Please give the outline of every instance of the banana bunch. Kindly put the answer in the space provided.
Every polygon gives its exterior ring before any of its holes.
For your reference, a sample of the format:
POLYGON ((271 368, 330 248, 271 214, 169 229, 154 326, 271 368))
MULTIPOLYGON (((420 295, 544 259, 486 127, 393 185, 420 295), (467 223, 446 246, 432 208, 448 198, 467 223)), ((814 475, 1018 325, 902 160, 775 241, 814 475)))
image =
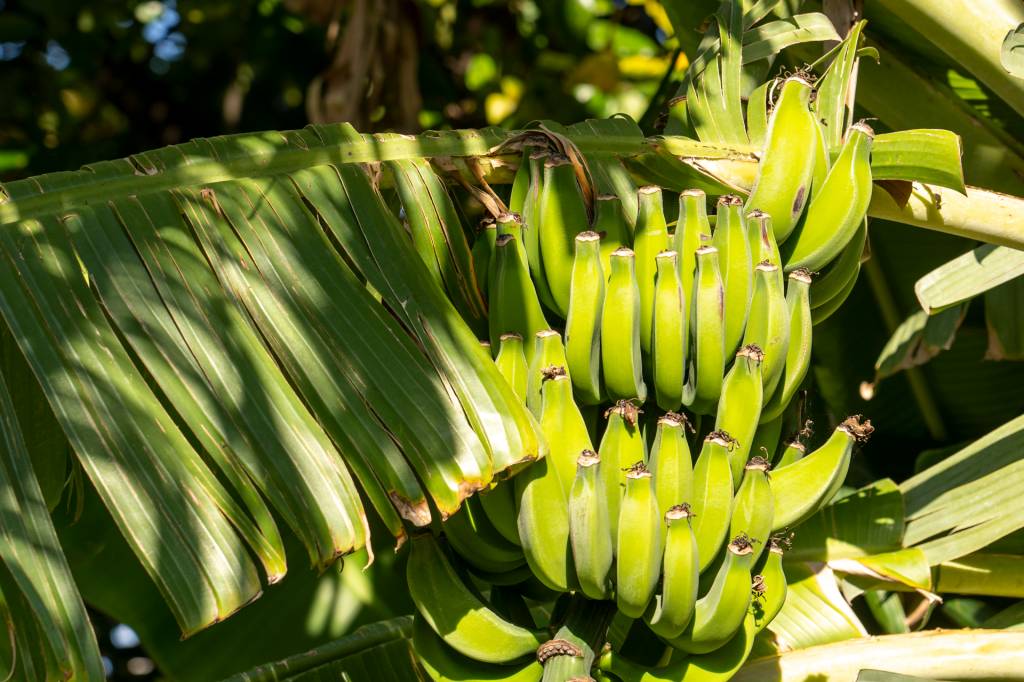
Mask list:
MULTIPOLYGON (((613 605, 623 616, 640 621, 673 652, 663 678, 673 680, 672 665, 690 673, 736 669, 749 653, 754 636, 778 613, 786 596, 782 535, 832 499, 844 481, 855 445, 872 433, 870 423, 850 416, 815 450, 781 436, 810 365, 813 328, 838 308, 855 284, 867 240, 866 211, 873 187, 869 159, 874 132, 863 122, 851 125, 837 154, 828 154, 809 81, 798 74, 783 81, 768 123, 758 176, 749 197, 720 196, 711 219, 706 193, 693 189, 672 197, 655 185, 636 189, 636 216, 628 216, 618 195, 594 195, 578 154, 526 150, 513 184, 509 210, 496 216, 474 244, 475 279, 487 296, 489 345, 500 372, 536 419, 550 454, 468 500, 440 528, 441 539, 430 534, 412 537, 407 579, 418 610, 413 641, 427 671, 437 680, 541 680, 549 652, 572 650, 551 635, 561 627, 557 596, 570 593, 613 605)), ((643 678, 644 671, 613 651, 595 663, 624 681, 643 678)))

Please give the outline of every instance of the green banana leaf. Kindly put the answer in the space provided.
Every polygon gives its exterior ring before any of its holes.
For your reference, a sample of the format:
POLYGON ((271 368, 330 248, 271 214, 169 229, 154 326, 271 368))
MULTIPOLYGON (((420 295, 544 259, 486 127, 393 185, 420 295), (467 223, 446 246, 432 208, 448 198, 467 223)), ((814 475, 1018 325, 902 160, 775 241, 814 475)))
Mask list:
POLYGON ((932 630, 925 632, 856 639, 791 651, 750 661, 733 678, 731 682, 802 682, 809 680, 824 682, 854 682, 865 667, 940 679, 1013 679, 1024 666, 1024 633, 1017 631, 979 630, 932 630))
POLYGON ((823 644, 867 636, 867 631, 841 592, 835 574, 825 565, 818 563, 798 563, 785 566, 788 588, 786 600, 781 611, 767 628, 774 637, 774 645, 781 651, 807 648, 823 644))

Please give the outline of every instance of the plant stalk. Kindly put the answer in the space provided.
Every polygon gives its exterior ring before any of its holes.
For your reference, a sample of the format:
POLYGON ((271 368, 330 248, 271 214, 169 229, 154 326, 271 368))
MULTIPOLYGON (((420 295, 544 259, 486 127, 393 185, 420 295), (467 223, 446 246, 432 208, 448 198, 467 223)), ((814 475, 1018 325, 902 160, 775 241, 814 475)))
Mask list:
POLYGON ((565 622, 555 635, 554 641, 563 641, 575 648, 580 655, 556 654, 544 661, 543 682, 564 682, 568 680, 589 678, 591 669, 606 640, 607 632, 616 611, 615 602, 589 600, 579 593, 573 596, 567 611, 565 622))

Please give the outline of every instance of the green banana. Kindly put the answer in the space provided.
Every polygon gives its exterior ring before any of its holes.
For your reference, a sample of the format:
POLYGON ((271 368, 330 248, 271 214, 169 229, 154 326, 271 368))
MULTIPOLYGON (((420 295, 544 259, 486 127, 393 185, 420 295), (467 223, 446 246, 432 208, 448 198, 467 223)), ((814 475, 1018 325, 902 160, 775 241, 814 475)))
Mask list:
POLYGON ((589 229, 589 219, 583 195, 578 184, 574 164, 565 156, 553 156, 544 163, 544 177, 540 205, 540 229, 539 236, 541 257, 545 277, 555 305, 554 310, 564 318, 568 311, 575 237, 579 233, 589 229))
POLYGON ((655 186, 645 186, 638 189, 638 214, 634 233, 633 248, 635 255, 635 268, 640 298, 640 312, 641 346, 644 353, 651 353, 656 278, 657 272, 656 256, 668 248, 668 235, 664 211, 661 187, 655 186))
POLYGON ((773 516, 774 510, 773 497, 768 474, 770 467, 769 461, 760 455, 755 455, 747 462, 742 473, 742 481, 735 495, 729 533, 730 538, 745 534, 753 544, 753 560, 756 561, 767 546, 773 526, 773 516))
POLYGON ((500 334, 497 354, 495 361, 499 371, 513 389, 515 393, 525 405, 527 393, 527 385, 528 367, 524 350, 522 337, 516 333, 500 334))
POLYGON ((609 597, 613 556, 613 544, 604 476, 599 456, 588 449, 578 456, 576 475, 569 498, 569 518, 570 538, 576 572, 581 591, 590 599, 603 600, 609 597))
POLYGON ((798 439, 794 439, 786 444, 783 450, 773 468, 777 470, 792 464, 801 459, 806 455, 806 448, 798 439))
POLYGON ((808 207, 807 215, 793 239, 783 247, 783 258, 787 272, 800 268, 817 271, 822 269, 846 247, 863 221, 872 192, 872 177, 870 165, 870 155, 874 134, 873 130, 863 121, 851 126, 839 155, 829 171, 820 191, 808 207))
POLYGON ((548 156, 546 152, 541 151, 530 154, 528 162, 529 186, 523 200, 523 204, 520 212, 523 220, 524 230, 524 240, 530 271, 540 300, 549 310, 555 310, 554 300, 548 286, 541 257, 540 234, 542 220, 541 203, 544 174, 544 163, 548 156))
POLYGON ((646 400, 647 389, 643 379, 640 331, 640 294, 635 272, 635 256, 633 250, 623 247, 611 253, 611 266, 601 318, 601 356, 606 390, 611 398, 646 400))
POLYGON ((496 239, 508 234, 515 238, 518 251, 523 262, 528 264, 528 258, 524 243, 524 224, 519 214, 507 212, 503 212, 496 217, 495 222, 497 233, 496 239))
POLYGON ((434 632, 456 651, 475 660, 490 663, 507 663, 532 655, 543 641, 542 635, 503 620, 470 589, 452 565, 443 549, 430 533, 415 535, 410 541, 411 549, 407 567, 407 580, 410 593, 419 613, 434 632))
POLYGON ((811 285, 811 275, 807 270, 799 269, 789 274, 786 295, 786 304, 789 321, 788 343, 784 368, 774 391, 765 403, 760 419, 762 423, 780 418, 806 377, 810 365, 812 341, 812 319, 809 304, 809 289, 811 285))
POLYGON ((606 277, 610 274, 611 255, 617 248, 631 245, 631 232, 622 207, 621 201, 617 195, 611 194, 600 194, 596 197, 595 220, 592 230, 600 235, 600 248, 602 269, 606 277))
POLYGON ((662 568, 662 589, 648 611, 647 622, 652 631, 664 638, 674 638, 682 635, 693 618, 695 605, 698 597, 699 571, 698 548, 691 526, 692 513, 688 504, 684 503, 670 508, 664 516, 667 527, 662 568))
POLYGON ((651 447, 648 466, 654 478, 656 495, 659 505, 659 512, 665 514, 674 506, 693 499, 693 463, 685 431, 687 424, 686 418, 680 414, 669 412, 657 420, 656 433, 651 447))
POLYGON ((754 185, 746 205, 747 211, 760 210, 770 215, 777 244, 782 244, 797 225, 811 190, 817 155, 818 133, 814 116, 810 109, 812 86, 802 75, 794 75, 784 81, 769 120, 765 144, 754 185))
POLYGON ((744 467, 751 453, 761 410, 763 389, 761 372, 763 357, 763 353, 757 345, 744 345, 735 355, 735 361, 725 377, 716 415, 715 430, 727 432, 736 440, 735 445, 729 454, 733 485, 738 488, 743 475, 744 467))
POLYGON ((742 200, 737 196, 727 195, 718 199, 715 230, 712 243, 718 250, 719 263, 724 293, 724 352, 727 358, 734 353, 740 344, 750 309, 753 286, 753 269, 751 245, 748 239, 746 222, 743 217, 742 200))
POLYGON ((601 320, 605 289, 605 277, 601 260, 601 238, 597 232, 585 231, 576 237, 568 313, 565 332, 565 351, 567 366, 581 402, 585 404, 598 404, 601 400, 601 342, 600 338, 601 320))
POLYGON ((651 357, 653 365, 653 378, 657 405, 665 410, 675 410, 681 406, 685 382, 686 357, 688 353, 689 335, 686 303, 683 294, 677 264, 677 255, 675 251, 664 251, 656 256, 657 277, 655 282, 651 357))
POLYGON ((706 196, 703 190, 691 189, 682 192, 679 196, 678 217, 673 242, 673 249, 677 252, 681 284, 687 302, 693 301, 694 280, 696 268, 696 250, 702 246, 710 244, 712 237, 712 233, 706 210, 706 196))
POLYGON ((687 386, 684 392, 684 403, 696 413, 711 413, 720 395, 725 366, 724 315, 724 292, 719 268, 718 251, 714 246, 702 246, 696 252, 696 270, 691 317, 691 356, 687 386))
POLYGON ((736 635, 722 646, 706 654, 686 656, 673 655, 668 665, 653 668, 635 664, 614 651, 609 650, 603 654, 599 664, 600 670, 610 673, 621 682, 728 682, 746 661, 754 644, 757 631, 754 614, 748 613, 736 635))
POLYGON ((569 538, 569 522, 568 499, 556 465, 546 457, 533 463, 512 479, 517 500, 517 529, 525 557, 533 575, 544 587, 559 592, 568 591, 571 584, 575 582, 575 570, 572 565, 569 538))
POLYGON ((539 421, 541 431, 549 446, 548 461, 554 464, 563 485, 565 496, 569 496, 577 470, 577 459, 580 453, 593 448, 585 422, 573 398, 572 383, 562 366, 552 366, 544 369, 544 383, 542 389, 542 407, 539 421))
POLYGON ((857 282, 861 265, 858 264, 857 268, 854 270, 840 292, 825 303, 818 307, 811 310, 811 322, 812 326, 817 326, 823 323, 839 310, 842 305, 853 291, 857 282))
POLYGON ((531 184, 530 164, 530 157, 531 153, 529 147, 524 147, 512 184, 508 204, 508 211, 522 215, 525 207, 531 184))
POLYGON ((444 533, 451 546, 468 565, 477 570, 490 573, 504 573, 515 569, 523 565, 525 561, 521 548, 505 539, 490 521, 481 505, 481 499, 476 495, 464 501, 459 511, 447 518, 443 525, 444 533))
MULTIPOLYGON (((489 300, 489 328, 492 347, 498 346, 501 334, 518 333, 524 339, 532 339, 535 333, 548 327, 525 262, 521 258, 514 235, 506 234, 496 239, 495 254, 492 263, 494 274, 489 300)), ((524 350, 528 361, 533 357, 533 344, 525 344, 524 350)))
POLYGON ((616 603, 620 612, 629 617, 640 618, 646 610, 654 595, 661 569, 663 550, 662 521, 654 491, 653 478, 641 459, 627 472, 625 492, 621 503, 617 533, 616 585, 616 603))
POLYGON ((761 375, 764 389, 763 395, 769 396, 773 394, 785 367, 789 342, 789 315, 785 295, 777 264, 762 261, 755 269, 755 281, 751 312, 742 343, 758 345, 764 354, 761 369, 761 375))
POLYGON ((750 452, 764 457, 770 461, 772 461, 778 449, 783 425, 783 419, 781 415, 770 421, 763 421, 759 424, 755 434, 750 452))
POLYGON ((517 546, 521 545, 516 524, 516 505, 513 485, 511 481, 506 480, 493 483, 490 489, 479 492, 480 504, 486 517, 505 540, 517 546))
POLYGON ((703 654, 719 648, 728 642, 742 628, 752 600, 752 588, 753 548, 748 538, 740 534, 728 544, 724 560, 719 567, 711 587, 706 594, 698 599, 695 606, 693 620, 681 637, 670 639, 669 643, 674 647, 695 654, 703 654))
POLYGON ((756 264, 767 260, 773 263, 781 263, 779 250, 772 225, 771 216, 760 210, 754 210, 747 214, 746 218, 747 234, 751 256, 751 268, 756 268, 756 264))
POLYGON ((783 552, 782 541, 777 537, 773 536, 768 542, 768 551, 762 565, 758 571, 759 580, 755 576, 754 583, 756 589, 752 607, 756 627, 758 632, 764 629, 778 615, 784 604, 788 589, 786 578, 783 568, 783 552))
POLYGON ((823 445, 801 459, 776 470, 771 476, 771 487, 774 498, 773 530, 793 526, 804 520, 829 501, 843 483, 847 474, 854 445, 867 440, 873 430, 870 421, 860 422, 859 416, 852 416, 843 421, 823 445))
POLYGON ((417 658, 432 680, 436 682, 540 682, 543 675, 543 667, 536 659, 514 665, 497 665, 485 663, 464 656, 447 645, 444 640, 435 633, 423 617, 417 615, 414 619, 412 642, 417 658))
POLYGON ((863 258, 867 240, 867 219, 865 218, 861 223, 854 236, 841 254, 826 267, 823 273, 815 278, 809 292, 810 306, 813 309, 823 306, 833 299, 845 288, 851 277, 855 277, 863 258))
POLYGON ((490 293, 488 288, 496 245, 497 229, 492 219, 482 223, 471 249, 471 254, 474 273, 479 291, 486 296, 490 293))
POLYGON ((607 422, 599 448, 600 457, 604 463, 603 469, 606 494, 613 540, 617 538, 622 492, 625 485, 625 476, 624 471, 634 463, 645 459, 645 444, 638 422, 639 410, 631 401, 621 400, 604 412, 607 422))
POLYGON ((568 374, 567 359, 561 336, 558 332, 552 329, 545 329, 537 332, 532 338, 533 353, 528 364, 526 403, 530 411, 539 419, 542 406, 541 392, 546 370, 550 367, 565 367, 568 374))
POLYGON ((693 509, 696 520, 693 525, 698 547, 699 568, 702 572, 712 563, 726 538, 731 518, 734 491, 729 454, 736 443, 729 434, 715 431, 706 437, 694 467, 693 477, 694 493, 693 509))

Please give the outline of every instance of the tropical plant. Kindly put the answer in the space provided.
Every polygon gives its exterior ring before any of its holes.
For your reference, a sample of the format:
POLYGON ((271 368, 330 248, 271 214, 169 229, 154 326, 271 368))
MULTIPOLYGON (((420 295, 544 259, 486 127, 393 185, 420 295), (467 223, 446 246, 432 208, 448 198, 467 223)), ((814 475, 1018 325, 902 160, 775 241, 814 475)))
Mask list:
MULTIPOLYGON (((937 616, 983 630, 906 632, 936 612, 941 594, 1024 599, 1019 577, 1023 419, 975 419, 989 434, 953 445, 920 367, 961 332, 968 298, 985 293, 991 356, 1019 358, 1024 199, 965 185, 958 132, 966 141, 968 178, 995 179, 1020 165, 1012 130, 952 97, 930 89, 937 127, 902 129, 913 117, 883 94, 886 87, 931 88, 935 82, 888 50, 885 31, 910 32, 926 55, 938 46, 1019 114, 1016 51, 1024 9, 991 0, 982 25, 1005 35, 1002 54, 923 2, 881 1, 878 37, 836 11, 794 13, 793 3, 728 1, 657 6, 691 59, 673 94, 671 69, 654 101, 665 104, 664 135, 651 135, 626 116, 561 125, 365 135, 345 124, 207 139, 5 184, 0 192, 1 328, 0 607, 11 638, 0 642, 0 661, 14 679, 102 679, 102 665, 85 603, 133 625, 170 675, 210 679, 274 657, 236 679, 584 679, 901 679, 899 672, 944 678, 1011 678, 1023 669, 1020 603, 948 598, 937 616), (849 329, 862 269, 891 335, 861 399, 886 398, 878 382, 903 370, 925 429, 939 444, 900 485, 857 462, 845 487, 853 446, 871 431, 850 413, 849 329), (922 309, 902 321, 892 291, 898 272, 877 262, 882 220, 987 242, 916 282, 922 309), (272 648, 274 617, 315 598, 337 611, 339 594, 361 593, 381 619, 346 636, 332 627, 303 655, 272 648), (483 207, 493 220, 476 231, 466 226, 465 206, 483 207), (371 563, 372 580, 338 569, 340 557, 371 563), (894 132, 874 132, 860 122, 859 104, 894 132), (291 575, 302 551, 322 577, 291 575), (665 588, 686 584, 702 599, 688 605, 665 588), (802 64, 797 77, 766 78, 780 63, 802 64), (782 441, 810 415, 818 434, 782 441), (678 495, 692 475, 697 518, 678 495), (268 649, 238 661, 235 649, 267 641, 268 649), (972 143, 998 149, 998 159, 973 157, 972 143), (719 197, 712 236, 704 196, 719 197), (840 39, 841 43, 817 57, 809 44, 840 39), (393 582, 407 562, 408 598, 393 582), (692 28, 710 15, 701 39, 690 44, 692 28), (711 337, 725 350, 708 364, 711 337), (868 641, 865 621, 887 636, 868 641), (808 408, 803 387, 824 397, 808 408), (688 437, 682 405, 697 424, 688 437), (794 271, 784 296, 781 270, 794 271)), ((996 415, 1020 411, 1013 383, 996 415)))

